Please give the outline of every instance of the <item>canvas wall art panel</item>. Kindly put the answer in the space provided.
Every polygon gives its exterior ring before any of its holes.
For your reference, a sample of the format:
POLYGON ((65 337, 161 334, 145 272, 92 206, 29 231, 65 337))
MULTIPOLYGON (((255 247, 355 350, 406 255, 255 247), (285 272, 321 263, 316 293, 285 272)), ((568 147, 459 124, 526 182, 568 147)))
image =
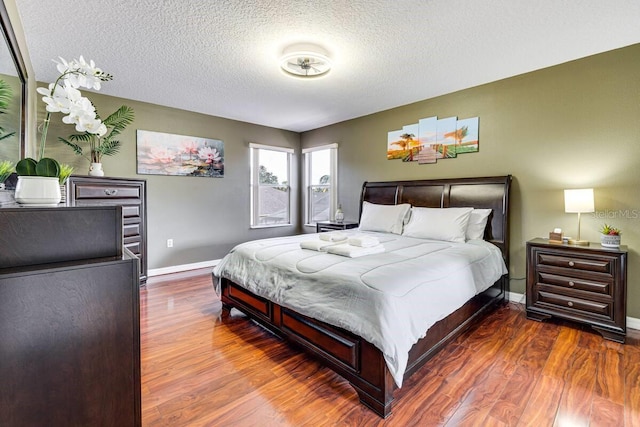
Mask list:
POLYGON ((224 144, 221 140, 190 136, 179 135, 143 130, 137 130, 137 174, 188 176, 222 178, 224 174, 224 144))
POLYGON ((479 147, 478 140, 478 127, 479 121, 477 116, 473 118, 465 119, 457 121, 456 134, 455 138, 457 147, 456 150, 457 154, 460 154, 474 152, 478 152, 479 147))
POLYGON ((415 124, 406 125, 401 129, 388 132, 387 143, 387 160, 400 159, 405 162, 416 162, 420 164, 436 163, 440 159, 450 159, 455 158, 459 155, 479 151, 479 117, 458 120, 456 116, 440 119, 436 116, 421 119, 415 124))

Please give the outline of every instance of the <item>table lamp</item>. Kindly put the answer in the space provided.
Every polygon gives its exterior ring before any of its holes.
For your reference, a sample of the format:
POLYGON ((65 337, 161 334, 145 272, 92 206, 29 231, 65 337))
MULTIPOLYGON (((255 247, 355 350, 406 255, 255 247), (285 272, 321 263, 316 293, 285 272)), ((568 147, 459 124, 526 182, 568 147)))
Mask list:
POLYGON ((577 239, 569 239, 568 243, 573 245, 588 246, 589 242, 580 238, 580 217, 581 213, 591 213, 595 211, 594 204, 594 197, 593 188, 588 189, 570 189, 564 190, 565 208, 565 213, 578 213, 578 224, 577 239))

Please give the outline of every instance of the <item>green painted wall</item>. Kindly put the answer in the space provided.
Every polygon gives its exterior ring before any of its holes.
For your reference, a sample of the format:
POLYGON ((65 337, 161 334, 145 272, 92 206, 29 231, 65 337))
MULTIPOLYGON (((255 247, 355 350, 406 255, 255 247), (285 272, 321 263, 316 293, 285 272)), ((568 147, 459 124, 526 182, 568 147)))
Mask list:
POLYGON ((628 316, 640 317, 640 44, 628 47, 393 109, 303 133, 302 148, 329 143, 339 143, 339 200, 348 219, 357 219, 359 193, 363 181, 486 176, 512 174, 514 178, 512 195, 511 262, 512 291, 523 293, 525 288, 525 241, 535 237, 544 237, 555 227, 561 227, 567 235, 576 235, 577 215, 564 213, 563 188, 593 187, 595 191, 596 215, 582 215, 582 238, 599 241, 598 229, 605 221, 623 229, 622 243, 629 246, 628 291, 628 316), (386 160, 386 133, 429 116, 466 118, 478 116, 480 120, 480 151, 429 165, 386 160))
MULTIPOLYGON (((107 177, 146 178, 148 193, 148 240, 149 268, 153 269, 220 259, 236 244, 248 240, 293 234, 299 229, 298 196, 298 174, 300 137, 298 133, 124 99, 82 91, 96 106, 100 115, 105 117, 124 104, 135 109, 136 120, 122 134, 123 147, 120 153, 112 157, 103 157, 103 167, 107 177), (219 139, 224 142, 225 158, 225 178, 209 178, 178 176, 136 175, 136 129, 219 139), (294 171, 292 176, 293 226, 266 229, 250 229, 250 191, 249 142, 294 148, 294 171), (170 238, 174 239, 174 248, 167 248, 165 241, 170 238)), ((75 155, 70 148, 57 141, 57 136, 65 137, 75 132, 74 126, 62 124, 60 113, 52 115, 47 141, 46 155, 75 167, 75 174, 87 175, 89 166, 88 160, 75 155)), ((44 102, 39 102, 40 123, 44 115, 44 102)))

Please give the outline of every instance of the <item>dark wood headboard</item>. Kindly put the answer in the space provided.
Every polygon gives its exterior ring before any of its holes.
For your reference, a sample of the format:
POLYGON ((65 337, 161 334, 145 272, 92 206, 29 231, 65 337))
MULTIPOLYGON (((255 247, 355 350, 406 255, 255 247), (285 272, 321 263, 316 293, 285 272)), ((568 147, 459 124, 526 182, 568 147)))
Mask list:
POLYGON ((432 207, 436 208, 459 207, 488 208, 493 209, 485 230, 484 238, 500 248, 506 263, 509 267, 509 194, 512 175, 492 177, 449 179, 403 181, 375 182, 364 182, 360 202, 360 216, 362 212, 362 202, 366 201, 372 203, 388 205, 406 203, 419 207, 432 207))

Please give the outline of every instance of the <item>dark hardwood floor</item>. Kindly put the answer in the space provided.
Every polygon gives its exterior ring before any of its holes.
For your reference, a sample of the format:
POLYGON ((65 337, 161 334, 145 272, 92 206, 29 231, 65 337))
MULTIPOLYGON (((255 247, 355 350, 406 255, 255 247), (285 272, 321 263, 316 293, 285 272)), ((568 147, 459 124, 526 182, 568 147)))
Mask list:
POLYGON ((626 345, 606 341, 590 330, 572 324, 528 321, 522 305, 510 304, 497 310, 476 327, 464 334, 437 355, 395 392, 393 414, 384 421, 359 403, 356 393, 347 382, 303 353, 243 317, 222 312, 221 304, 212 287, 208 271, 197 275, 184 274, 151 279, 141 293, 142 408, 145 426, 525 426, 640 426, 640 331, 630 331, 626 345))

